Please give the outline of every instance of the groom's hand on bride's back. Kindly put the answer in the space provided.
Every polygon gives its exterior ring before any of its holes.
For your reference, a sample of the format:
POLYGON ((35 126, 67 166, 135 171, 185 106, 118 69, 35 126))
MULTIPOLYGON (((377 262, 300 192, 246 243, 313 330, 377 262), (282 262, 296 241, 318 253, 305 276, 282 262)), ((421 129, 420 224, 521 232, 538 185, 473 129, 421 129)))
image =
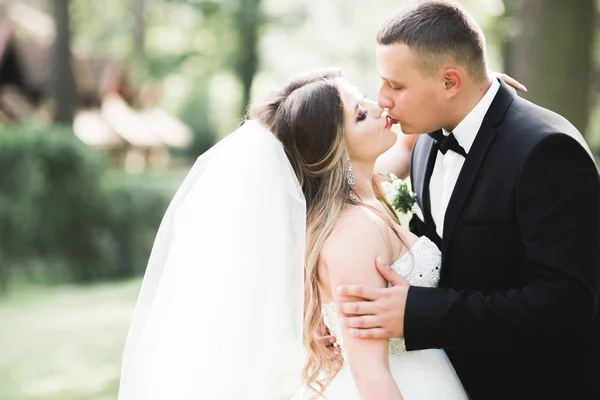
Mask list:
POLYGON ((341 302, 338 310, 343 314, 342 323, 350 328, 349 333, 357 337, 366 338, 404 338, 404 316, 407 294, 410 285, 388 265, 382 262, 381 257, 377 257, 376 264, 380 274, 393 286, 388 288, 377 288, 364 285, 343 285, 338 288, 338 294, 363 299, 359 301, 341 302))

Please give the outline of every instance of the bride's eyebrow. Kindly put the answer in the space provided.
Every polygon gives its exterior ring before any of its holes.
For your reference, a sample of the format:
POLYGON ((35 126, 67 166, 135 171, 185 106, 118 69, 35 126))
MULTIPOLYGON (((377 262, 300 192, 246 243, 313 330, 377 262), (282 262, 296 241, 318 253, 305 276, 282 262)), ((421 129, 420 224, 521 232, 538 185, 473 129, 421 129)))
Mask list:
POLYGON ((358 87, 354 87, 355 89, 361 97, 361 98, 365 98, 367 97, 366 94, 363 93, 358 87))
MULTIPOLYGON (((356 115, 359 107, 360 106, 360 102, 359 100, 356 104, 355 109, 354 107, 353 115, 356 115)), ((359 91, 359 92, 362 97, 362 98, 366 98, 366 95, 359 91)))

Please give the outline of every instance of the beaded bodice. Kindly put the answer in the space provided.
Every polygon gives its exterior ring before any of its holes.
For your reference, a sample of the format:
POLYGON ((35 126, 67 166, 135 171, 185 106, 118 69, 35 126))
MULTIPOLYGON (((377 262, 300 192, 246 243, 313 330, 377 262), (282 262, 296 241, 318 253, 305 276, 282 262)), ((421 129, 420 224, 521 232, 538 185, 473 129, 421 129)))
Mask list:
MULTIPOLYGON (((422 235, 409 251, 400 256, 391 266, 396 272, 405 278, 410 285, 426 287, 436 287, 439 281, 441 262, 441 253, 437 246, 427 237, 422 235)), ((344 360, 347 361, 347 356, 343 344, 343 339, 336 304, 333 302, 322 305, 322 309, 325 325, 329 328, 330 334, 336 337, 336 345, 341 348, 344 360)), ((389 354, 399 354, 406 351, 404 339, 395 338, 389 340, 389 354)))

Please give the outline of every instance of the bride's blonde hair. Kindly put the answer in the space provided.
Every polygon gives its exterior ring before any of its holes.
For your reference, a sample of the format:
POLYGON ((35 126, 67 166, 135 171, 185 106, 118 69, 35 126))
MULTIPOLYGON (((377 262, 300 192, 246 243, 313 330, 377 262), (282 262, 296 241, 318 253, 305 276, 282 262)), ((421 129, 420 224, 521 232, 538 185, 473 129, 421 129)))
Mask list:
MULTIPOLYGON (((262 102, 257 103, 251 108, 250 117, 265 125, 281 142, 303 190, 307 207, 307 234, 305 263, 303 343, 309 354, 303 372, 304 385, 321 394, 338 372, 341 359, 317 339, 315 333, 322 320, 318 268, 319 255, 338 218, 347 205, 355 202, 349 196, 352 190, 346 174, 346 161, 348 154, 344 137, 344 126, 343 105, 337 82, 343 76, 339 70, 315 70, 291 80, 288 84, 262 102)), ((377 178, 373 177, 372 182, 377 198, 385 205, 388 212, 386 218, 398 222, 397 216, 387 202, 377 178)))

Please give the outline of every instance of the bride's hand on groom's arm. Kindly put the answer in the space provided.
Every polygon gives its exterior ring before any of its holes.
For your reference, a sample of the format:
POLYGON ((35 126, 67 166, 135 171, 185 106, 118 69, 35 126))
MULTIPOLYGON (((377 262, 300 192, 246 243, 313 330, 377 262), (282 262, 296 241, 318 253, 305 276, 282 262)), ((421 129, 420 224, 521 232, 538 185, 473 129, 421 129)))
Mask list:
POLYGON ((410 285, 388 265, 384 264, 379 256, 376 261, 377 268, 383 277, 394 286, 387 288, 379 288, 363 285, 343 285, 338 288, 338 294, 348 296, 362 298, 364 301, 352 302, 341 302, 339 307, 343 316, 342 323, 350 328, 349 333, 356 337, 380 339, 385 338, 404 338, 404 315, 408 290, 410 285))

